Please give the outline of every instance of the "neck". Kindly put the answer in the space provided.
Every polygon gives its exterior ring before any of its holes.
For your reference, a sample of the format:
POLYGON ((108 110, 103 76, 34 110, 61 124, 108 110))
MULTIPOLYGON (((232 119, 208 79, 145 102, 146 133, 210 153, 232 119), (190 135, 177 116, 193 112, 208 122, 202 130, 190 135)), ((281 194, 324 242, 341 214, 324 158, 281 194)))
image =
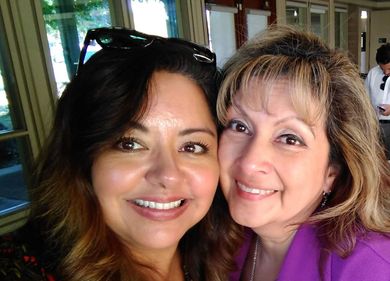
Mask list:
POLYGON ((261 243, 261 249, 263 253, 269 256, 273 256, 275 257, 280 256, 284 256, 289 247, 298 227, 299 226, 293 225, 295 226, 279 226, 259 228, 254 228, 253 231, 260 237, 261 243))
POLYGON ((151 265, 153 269, 157 272, 159 277, 155 280, 161 280, 184 281, 184 275, 181 263, 181 258, 180 253, 178 249, 172 250, 162 250, 154 251, 156 250, 150 251, 138 251, 137 257, 138 255, 141 261, 145 262, 146 264, 151 265))
MULTIPOLYGON (((258 246, 258 252, 256 266, 254 270, 256 276, 263 276, 260 280, 276 280, 283 262, 286 254, 296 231, 291 229, 286 232, 286 228, 285 231, 278 231, 273 233, 267 232, 267 233, 255 230, 258 236, 257 238, 259 243, 258 246)), ((259 279, 254 278, 255 281, 259 279)))
POLYGON ((289 235, 282 236, 278 236, 274 237, 266 236, 259 235, 261 243, 261 252, 262 256, 270 258, 277 260, 283 260, 286 253, 290 245, 295 232, 291 232, 287 234, 289 235))

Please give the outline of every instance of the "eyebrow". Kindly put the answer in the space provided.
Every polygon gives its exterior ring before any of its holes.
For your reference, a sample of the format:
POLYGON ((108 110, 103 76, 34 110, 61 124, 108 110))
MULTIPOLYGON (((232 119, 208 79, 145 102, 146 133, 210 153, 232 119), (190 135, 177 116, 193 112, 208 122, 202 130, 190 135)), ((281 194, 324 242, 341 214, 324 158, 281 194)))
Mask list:
MULTIPOLYGON (((302 123, 309 128, 309 130, 315 139, 315 137, 316 137, 313 130, 311 126, 310 126, 302 119, 296 116, 288 116, 276 121, 276 123, 274 124, 278 125, 289 120, 294 119, 302 123)), ((245 109, 240 105, 237 103, 232 102, 232 106, 237 112, 237 110, 242 114, 246 116, 248 115, 245 113, 245 109)))
MULTIPOLYGON (((185 129, 179 132, 179 136, 183 136, 192 134, 197 133, 205 133, 211 135, 212 137, 216 137, 216 135, 211 129, 204 127, 205 128, 199 127, 201 128, 191 128, 185 129)), ((133 130, 139 130, 143 132, 144 133, 148 133, 149 131, 149 129, 145 126, 137 122, 131 122, 130 127, 133 130)))
POLYGON ((211 135, 212 137, 216 137, 216 135, 213 131, 208 128, 191 128, 187 129, 180 131, 179 135, 182 136, 183 136, 195 133, 205 133, 211 135))
POLYGON ((138 122, 133 122, 135 121, 131 122, 129 127, 131 130, 136 129, 134 130, 139 130, 145 133, 149 132, 148 131, 147 127, 138 122))
POLYGON ((295 120, 299 121, 299 122, 304 124, 309 130, 315 139, 315 137, 316 137, 314 132, 311 126, 310 126, 302 119, 296 116, 289 116, 285 117, 277 121, 275 124, 278 125, 289 120, 295 119, 295 120))

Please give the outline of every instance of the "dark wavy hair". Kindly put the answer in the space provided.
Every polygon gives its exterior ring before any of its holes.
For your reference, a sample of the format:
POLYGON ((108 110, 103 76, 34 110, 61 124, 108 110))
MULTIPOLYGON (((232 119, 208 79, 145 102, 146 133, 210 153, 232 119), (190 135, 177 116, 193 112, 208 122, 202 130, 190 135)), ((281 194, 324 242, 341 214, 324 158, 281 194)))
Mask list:
MULTIPOLYGON (((148 90, 153 74, 157 71, 164 71, 181 74, 193 80, 203 91, 216 125, 216 97, 220 80, 218 71, 214 65, 200 62, 194 59, 192 50, 184 45, 156 42, 146 47, 139 47, 128 50, 103 49, 90 58, 83 67, 82 71, 70 82, 59 100, 54 122, 47 144, 42 151, 35 174, 32 198, 32 217, 34 222, 40 225, 60 275, 66 280, 119 280, 150 280, 151 266, 145 265, 136 260, 121 243, 113 231, 106 225, 91 183, 91 167, 97 155, 106 147, 113 144, 129 127, 132 122, 140 119, 148 110, 148 90)), ((234 268, 233 255, 237 248, 238 233, 228 214, 226 203, 218 187, 212 207, 205 218, 187 232, 180 242, 180 247, 183 263, 187 265, 192 279, 196 281, 207 280, 211 281, 226 280, 227 273, 234 268)))

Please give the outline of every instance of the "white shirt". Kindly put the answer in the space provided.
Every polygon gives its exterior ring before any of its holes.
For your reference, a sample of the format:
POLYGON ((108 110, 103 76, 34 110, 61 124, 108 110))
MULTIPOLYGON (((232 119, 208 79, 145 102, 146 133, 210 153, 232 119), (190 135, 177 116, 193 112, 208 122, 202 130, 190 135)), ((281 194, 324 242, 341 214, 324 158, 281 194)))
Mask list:
POLYGON ((390 120, 390 116, 385 116, 381 115, 377 106, 383 104, 390 104, 390 83, 388 78, 385 84, 384 90, 380 90, 380 86, 383 82, 382 80, 384 76, 383 72, 379 65, 377 65, 370 70, 365 80, 365 86, 368 92, 371 102, 375 109, 377 113, 378 118, 382 120, 390 120))

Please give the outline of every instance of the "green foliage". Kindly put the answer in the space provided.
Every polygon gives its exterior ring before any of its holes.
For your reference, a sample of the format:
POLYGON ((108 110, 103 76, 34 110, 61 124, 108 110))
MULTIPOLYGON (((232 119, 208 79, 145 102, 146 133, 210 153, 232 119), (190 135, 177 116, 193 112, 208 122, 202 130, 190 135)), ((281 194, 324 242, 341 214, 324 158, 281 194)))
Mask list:
POLYGON ((85 31, 85 30, 89 28, 100 26, 106 26, 110 24, 107 20, 108 15, 105 15, 109 9, 107 0, 42 0, 42 6, 43 14, 45 18, 45 22, 48 28, 48 32, 58 30, 59 20, 60 16, 56 16, 64 12, 69 13, 74 13, 76 17, 78 27, 85 29, 79 31, 85 31))

